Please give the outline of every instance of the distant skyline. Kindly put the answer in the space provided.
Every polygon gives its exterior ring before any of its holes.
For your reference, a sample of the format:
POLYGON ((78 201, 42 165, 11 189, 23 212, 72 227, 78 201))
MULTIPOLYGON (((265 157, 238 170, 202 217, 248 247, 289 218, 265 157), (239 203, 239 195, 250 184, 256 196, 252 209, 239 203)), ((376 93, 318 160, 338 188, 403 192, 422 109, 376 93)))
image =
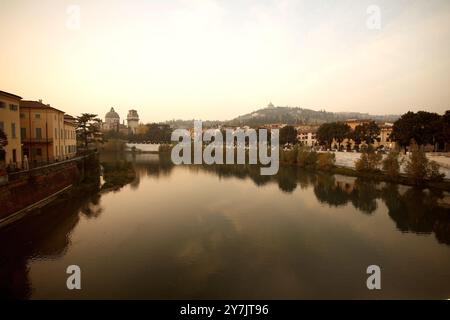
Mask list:
POLYGON ((41 100, 72 115, 88 112, 97 114, 102 118, 113 106, 124 120, 129 109, 137 109, 142 122, 155 122, 176 119, 228 120, 266 106, 271 101, 277 106, 288 106, 335 112, 357 112, 375 114, 400 114, 410 111, 424 110, 442 113, 450 107, 450 0, 359 0, 323 1, 287 0, 274 1, 154 0, 100 0, 44 1, 16 0, 0 2, 0 36, 3 45, 0 54, 0 89, 21 96, 27 100, 41 100), (380 9, 380 28, 368 28, 367 21, 373 17, 373 11, 367 12, 370 5, 380 9), (80 20, 76 19, 79 8, 80 20))

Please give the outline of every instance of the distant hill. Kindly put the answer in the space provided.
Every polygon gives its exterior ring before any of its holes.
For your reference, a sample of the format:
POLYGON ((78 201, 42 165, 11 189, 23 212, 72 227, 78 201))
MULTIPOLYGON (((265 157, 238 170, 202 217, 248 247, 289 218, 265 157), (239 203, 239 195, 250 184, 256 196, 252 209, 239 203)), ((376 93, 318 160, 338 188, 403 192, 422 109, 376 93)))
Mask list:
MULTIPOLYGON (((336 112, 318 111, 296 107, 275 107, 269 104, 269 107, 260 109, 227 121, 209 120, 203 121, 203 127, 216 127, 222 124, 233 126, 258 126, 267 124, 280 123, 293 125, 308 124, 320 124, 328 122, 341 121, 349 119, 371 119, 378 122, 394 122, 401 116, 395 115, 371 115, 367 113, 351 112, 336 112)), ((194 120, 171 120, 163 122, 173 127, 178 128, 192 128, 194 120)))
POLYGON ((303 124, 320 124, 328 122, 339 121, 350 119, 370 119, 381 122, 394 122, 401 116, 395 115, 371 115, 367 113, 351 112, 336 112, 318 111, 296 107, 275 107, 271 106, 238 117, 229 121, 223 122, 228 125, 244 125, 255 126, 273 123, 281 123, 294 125, 303 124))

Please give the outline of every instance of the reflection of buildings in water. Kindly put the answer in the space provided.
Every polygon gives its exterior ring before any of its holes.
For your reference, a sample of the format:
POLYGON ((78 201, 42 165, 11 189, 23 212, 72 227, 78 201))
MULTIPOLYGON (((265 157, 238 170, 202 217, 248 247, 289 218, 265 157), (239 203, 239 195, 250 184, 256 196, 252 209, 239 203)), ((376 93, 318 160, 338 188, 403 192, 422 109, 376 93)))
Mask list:
POLYGON ((80 220, 80 214, 88 218, 97 218, 101 213, 102 209, 99 204, 100 196, 96 195, 86 199, 82 197, 68 200, 64 200, 49 207, 44 208, 7 229, 3 230, 0 234, 0 298, 26 299, 31 297, 32 284, 29 280, 28 274, 29 270, 28 265, 29 259, 37 257, 48 259, 53 259, 61 256, 65 254, 70 245, 70 235, 80 220), (14 239, 13 244, 10 239, 14 239))

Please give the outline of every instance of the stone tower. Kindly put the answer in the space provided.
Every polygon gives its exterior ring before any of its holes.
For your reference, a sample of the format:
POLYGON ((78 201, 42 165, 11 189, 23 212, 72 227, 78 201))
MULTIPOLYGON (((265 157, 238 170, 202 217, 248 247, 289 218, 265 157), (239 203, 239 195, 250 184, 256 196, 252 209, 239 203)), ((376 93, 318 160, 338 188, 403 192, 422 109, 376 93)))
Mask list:
POLYGON ((136 134, 137 129, 139 125, 139 118, 138 114, 136 110, 129 110, 127 117, 127 121, 129 132, 133 134, 136 134))

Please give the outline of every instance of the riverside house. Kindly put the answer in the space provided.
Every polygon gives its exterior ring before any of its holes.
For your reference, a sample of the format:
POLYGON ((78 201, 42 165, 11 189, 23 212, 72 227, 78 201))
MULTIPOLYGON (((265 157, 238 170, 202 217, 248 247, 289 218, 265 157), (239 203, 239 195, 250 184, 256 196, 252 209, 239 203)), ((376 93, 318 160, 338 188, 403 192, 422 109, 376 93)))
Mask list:
POLYGON ((64 112, 49 105, 42 103, 42 100, 36 101, 23 101, 20 102, 20 112, 21 134, 23 146, 23 154, 27 156, 31 164, 36 165, 67 159, 75 154, 74 150, 75 140, 75 126, 70 122, 69 118, 65 119, 64 112))
POLYGON ((14 94, 2 91, 0 91, 0 129, 6 134, 8 143, 4 148, 5 153, 0 160, 4 165, 14 168, 20 167, 22 156, 20 132, 20 126, 19 105, 22 98, 14 94))

